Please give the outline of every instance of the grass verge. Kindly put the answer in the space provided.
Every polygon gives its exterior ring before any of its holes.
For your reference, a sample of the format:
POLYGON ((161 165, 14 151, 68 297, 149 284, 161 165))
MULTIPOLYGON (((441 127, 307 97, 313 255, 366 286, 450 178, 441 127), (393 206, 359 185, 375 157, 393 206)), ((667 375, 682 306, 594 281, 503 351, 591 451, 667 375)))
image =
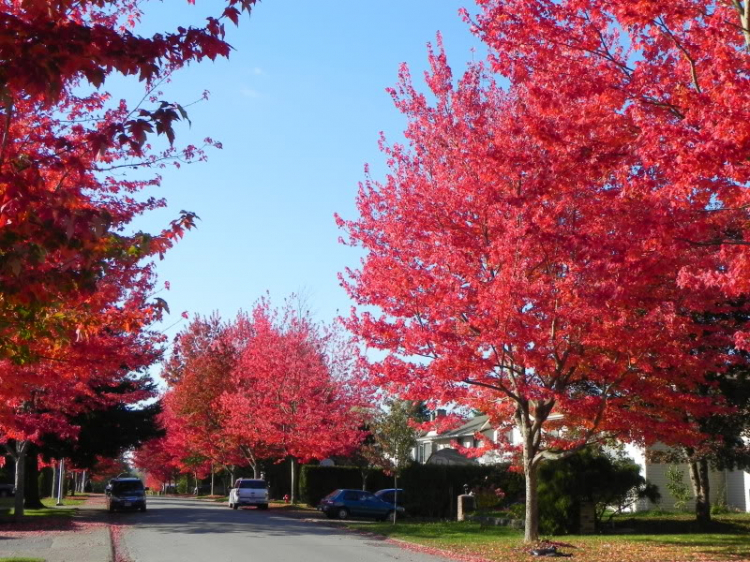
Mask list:
MULTIPOLYGON (((642 562, 737 561, 750 559, 750 543, 747 532, 740 525, 735 532, 709 533, 651 534, 579 536, 569 536, 550 539, 562 552, 571 554, 574 560, 582 562, 642 562)), ((436 548, 448 551, 459 557, 473 556, 493 561, 518 562, 530 560, 529 546, 523 544, 522 532, 502 527, 485 527, 473 522, 428 522, 404 521, 396 524, 363 522, 347 525, 352 528, 426 547, 436 548)))
MULTIPOLYGON (((83 503, 87 498, 77 496, 72 498, 64 498, 62 507, 57 507, 55 498, 44 498, 41 503, 46 507, 39 509, 24 509, 24 517, 40 518, 68 518, 75 514, 76 510, 75 507, 83 503)), ((14 498, 2 498, 0 501, 0 522, 12 520, 14 512, 14 498)))

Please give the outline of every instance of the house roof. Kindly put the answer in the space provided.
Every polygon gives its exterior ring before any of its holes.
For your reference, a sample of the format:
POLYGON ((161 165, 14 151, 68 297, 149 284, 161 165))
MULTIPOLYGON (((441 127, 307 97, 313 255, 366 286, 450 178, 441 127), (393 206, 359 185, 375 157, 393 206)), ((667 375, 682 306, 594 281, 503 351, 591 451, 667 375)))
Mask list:
POLYGON ((432 432, 419 438, 421 440, 428 440, 449 438, 450 439, 471 436, 478 432, 480 432, 491 428, 488 416, 484 415, 480 415, 472 418, 467 421, 462 425, 457 428, 438 434, 432 432))
POLYGON ((481 415, 470 419, 461 426, 453 430, 441 434, 441 437, 449 437, 472 436, 478 432, 489 428, 489 419, 487 415, 481 415))
POLYGON ((468 458, 460 453, 456 450, 451 448, 445 448, 433 453, 426 462, 427 464, 442 465, 476 465, 479 463, 474 459, 468 458))

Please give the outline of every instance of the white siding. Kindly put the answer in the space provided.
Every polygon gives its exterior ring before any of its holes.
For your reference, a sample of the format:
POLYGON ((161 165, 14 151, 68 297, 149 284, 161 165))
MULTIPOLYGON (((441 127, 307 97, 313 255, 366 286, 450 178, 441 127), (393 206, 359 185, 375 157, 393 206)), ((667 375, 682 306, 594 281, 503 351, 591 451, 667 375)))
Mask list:
MULTIPOLYGON (((647 475, 645 452, 644 447, 630 443, 626 443, 623 447, 624 453, 638 465, 640 470, 640 474, 650 482, 647 475)), ((637 511, 645 511, 651 508, 650 503, 647 499, 642 499, 637 501, 635 505, 628 510, 637 511)))
POLYGON ((750 473, 745 471, 736 470, 726 472, 726 485, 727 505, 732 508, 738 509, 746 512, 750 512, 750 473))
MULTIPOLYGON (((675 499, 668 490, 667 485, 668 480, 666 474, 671 465, 668 463, 648 463, 646 466, 646 477, 649 482, 658 486, 661 496, 661 500, 659 506, 661 509, 670 510, 674 509, 675 499)), ((712 504, 716 501, 717 495, 725 482, 725 476, 724 472, 711 471, 709 474, 709 499, 712 504)), ((683 474, 683 481, 688 487, 692 496, 692 487, 687 464, 677 465, 683 474)), ((691 510, 695 509, 695 503, 693 499, 687 502, 686 509, 691 510)))

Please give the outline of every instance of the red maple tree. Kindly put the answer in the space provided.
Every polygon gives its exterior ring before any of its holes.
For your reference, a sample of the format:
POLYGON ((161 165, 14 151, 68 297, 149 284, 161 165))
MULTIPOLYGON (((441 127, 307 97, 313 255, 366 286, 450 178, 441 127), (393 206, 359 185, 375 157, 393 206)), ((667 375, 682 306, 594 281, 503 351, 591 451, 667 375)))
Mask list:
POLYGON ((0 134, 0 362, 3 400, 0 425, 5 440, 13 440, 18 455, 44 431, 73 435, 76 430, 61 421, 65 416, 107 401, 106 392, 93 392, 154 361, 160 338, 147 330, 168 306, 153 293, 153 267, 148 261, 162 254, 193 225, 195 214, 184 211, 162 231, 154 234, 137 231, 130 225, 137 216, 164 205, 164 201, 141 194, 145 188, 158 185, 160 177, 128 176, 128 169, 154 169, 170 161, 178 163, 203 158, 201 149, 191 145, 176 149, 174 123, 188 117, 181 104, 160 100, 159 84, 188 62, 228 55, 222 18, 236 22, 241 11, 249 11, 256 0, 227 0, 223 11, 201 28, 190 27, 142 38, 132 32, 140 14, 139 2, 128 0, 24 0, 5 0, 0 15, 0 134), (116 99, 100 88, 111 74, 138 77, 144 84, 144 98, 135 104, 116 99), (159 152, 148 143, 156 135, 164 135, 170 146, 159 152))
POLYGON ((221 397, 230 387, 232 381, 231 374, 236 362, 236 351, 229 343, 227 333, 229 328, 216 314, 206 318, 197 317, 176 337, 172 354, 162 374, 170 387, 164 398, 165 413, 163 424, 168 435, 168 441, 183 450, 179 457, 195 459, 203 458, 208 465, 220 466, 232 472, 235 465, 244 464, 239 444, 224 431, 225 419, 220 403, 221 397))
POLYGON ((139 449, 134 452, 132 460, 134 465, 140 469, 145 475, 146 485, 153 489, 167 485, 174 482, 177 475, 181 470, 179 463, 176 459, 171 448, 166 442, 166 438, 159 438, 144 443, 139 449))
MULTIPOLYGON (((748 108, 750 60, 750 3, 743 1, 690 0, 678 3, 617 0, 532 0, 478 0, 481 11, 473 25, 490 49, 492 69, 510 79, 531 103, 561 127, 527 131, 549 149, 564 143, 571 149, 601 153, 599 139, 606 138, 610 180, 619 186, 624 196, 671 212, 653 216, 659 223, 658 238, 632 240, 644 249, 665 255, 687 252, 696 257, 677 272, 682 287, 716 286, 730 299, 746 294, 750 288, 750 260, 747 211, 750 201, 747 187, 750 176, 747 155, 750 145, 750 114, 748 108), (697 257, 693 251, 697 246, 714 250, 697 257)), ((747 347, 744 330, 737 333, 738 345, 747 347)))
POLYGON ((236 22, 240 11, 249 11, 256 0, 228 0, 220 17, 208 19, 205 28, 190 27, 142 38, 132 32, 140 14, 139 1, 59 0, 3 1, 0 19, 0 128, 0 287, 4 296, 0 304, 0 356, 22 361, 32 360, 28 343, 35 338, 63 338, 70 327, 84 327, 91 321, 82 305, 114 263, 133 264, 146 257, 162 254, 193 222, 194 214, 185 212, 160 233, 133 232, 127 228, 135 216, 164 204, 153 197, 138 199, 138 192, 160 179, 129 178, 123 173, 134 167, 153 167, 170 160, 191 160, 202 156, 197 146, 156 151, 146 142, 154 135, 164 134, 171 145, 175 138, 173 123, 187 117, 182 105, 159 99, 158 84, 172 73, 192 61, 229 55, 222 18, 236 22), (111 74, 139 77, 145 84, 144 99, 132 106, 99 89, 111 74))
POLYGON ((364 413, 361 388, 357 378, 356 355, 346 341, 341 339, 335 330, 324 329, 289 301, 280 311, 274 310, 267 299, 262 299, 249 315, 238 316, 234 338, 239 351, 238 360, 234 370, 232 386, 221 399, 227 420, 226 431, 240 442, 249 463, 256 469, 258 459, 267 458, 281 460, 288 457, 292 459, 292 500, 295 501, 295 463, 348 452, 362 440, 361 428, 364 413))
POLYGON ((522 436, 521 454, 526 483, 526 541, 538 539, 537 468, 543 460, 563 457, 592 442, 615 436, 642 442, 673 439, 695 440, 695 428, 680 416, 687 408, 703 413, 710 405, 688 393, 719 359, 690 353, 697 329, 692 313, 717 302, 719 290, 708 283, 684 291, 677 282, 680 272, 696 263, 717 263, 713 250, 688 244, 681 253, 662 254, 663 229, 682 215, 667 199, 649 201, 629 196, 618 177, 623 140, 631 131, 620 128, 620 115, 587 103, 585 118, 569 106, 547 106, 523 87, 500 88, 482 64, 475 64, 456 82, 442 50, 430 52, 429 97, 415 90, 406 67, 393 94, 398 107, 406 116, 408 146, 381 144, 391 170, 383 184, 370 179, 361 187, 357 203, 361 218, 338 222, 349 234, 349 243, 367 251, 360 270, 348 271, 342 282, 359 305, 379 308, 382 312, 354 312, 347 325, 370 345, 390 353, 372 366, 375 382, 406 399, 454 402, 486 412, 497 427, 517 426, 522 436))
POLYGON ((89 324, 86 330, 66 334, 58 340, 41 338, 29 344, 35 360, 21 365, 10 359, 0 359, 0 376, 4 382, 0 389, 0 434, 9 451, 16 459, 16 517, 23 515, 25 457, 31 443, 40 444, 45 433, 64 438, 75 438, 78 428, 70 423, 70 419, 81 413, 110 406, 115 403, 132 404, 151 397, 150 391, 144 389, 149 385, 132 384, 132 390, 122 393, 123 384, 133 377, 142 377, 143 370, 160 358, 163 335, 144 328, 162 316, 161 307, 149 305, 151 284, 150 269, 131 268, 135 276, 114 277, 114 272, 86 302, 88 316, 98 319, 98 325, 89 324), (112 285, 115 279, 124 283, 112 285))

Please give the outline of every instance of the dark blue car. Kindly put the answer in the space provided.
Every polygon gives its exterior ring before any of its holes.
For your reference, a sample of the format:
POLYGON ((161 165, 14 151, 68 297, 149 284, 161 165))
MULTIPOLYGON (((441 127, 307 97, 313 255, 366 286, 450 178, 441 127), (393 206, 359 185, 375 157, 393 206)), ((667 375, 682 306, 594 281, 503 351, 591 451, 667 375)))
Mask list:
POLYGON ((338 489, 324 497, 317 508, 330 518, 346 519, 350 517, 370 517, 379 520, 385 520, 392 514, 394 506, 377 498, 374 494, 362 490, 346 489, 338 489))
POLYGON ((403 515, 405 512, 404 506, 405 500, 404 490, 400 488, 397 489, 393 488, 383 489, 375 492, 374 495, 383 501, 392 505, 397 505, 398 513, 403 515))

